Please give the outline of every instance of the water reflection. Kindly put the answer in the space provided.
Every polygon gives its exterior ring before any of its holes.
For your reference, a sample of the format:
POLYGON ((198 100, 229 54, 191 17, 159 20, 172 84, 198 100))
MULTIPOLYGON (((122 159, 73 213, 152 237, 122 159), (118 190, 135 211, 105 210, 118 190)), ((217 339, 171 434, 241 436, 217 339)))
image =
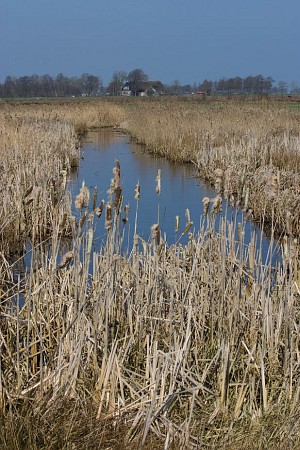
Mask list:
MULTIPOLYGON (((135 188, 138 181, 141 186, 141 193, 138 209, 137 232, 144 240, 150 240, 151 226, 159 221, 163 237, 170 245, 177 241, 179 235, 186 225, 186 209, 189 209, 193 224, 191 231, 197 231, 203 218, 203 204, 201 200, 205 197, 213 198, 217 195, 212 188, 196 178, 194 169, 192 165, 182 164, 174 164, 163 158, 154 157, 145 151, 144 147, 131 141, 128 136, 111 129, 104 129, 99 131, 90 131, 82 140, 82 158, 77 171, 70 176, 69 185, 74 197, 78 194, 83 182, 91 189, 91 194, 96 185, 98 189, 98 205, 103 198, 106 202, 109 197, 107 192, 113 175, 112 170, 115 165, 115 161, 119 160, 121 168, 121 181, 123 189, 124 203, 130 205, 129 221, 127 225, 128 242, 132 239, 136 212, 135 188), (156 179, 159 168, 161 172, 161 191, 159 196, 156 192, 156 179), (175 232, 175 224, 176 216, 180 216, 180 225, 179 234, 175 232)), ((266 259, 268 254, 269 242, 261 233, 259 229, 254 230, 254 226, 249 220, 245 225, 245 244, 250 242, 254 231, 258 242, 261 246, 262 258, 266 259)), ((223 208, 229 221, 244 222, 244 213, 233 209, 223 202, 223 208)), ((105 242, 106 232, 104 225, 104 218, 102 217, 97 230, 96 242, 100 245, 101 241, 105 242)), ((184 236, 181 241, 184 245, 187 241, 188 237, 184 236)))
POLYGON ((121 179, 125 204, 130 204, 129 224, 133 224, 135 217, 136 202, 134 198, 136 185, 139 181, 141 188, 141 193, 139 205, 137 232, 145 239, 149 239, 151 226, 158 221, 158 210, 160 217, 160 225, 163 233, 170 244, 175 241, 175 216, 179 215, 184 226, 185 222, 185 212, 187 208, 191 211, 191 218, 195 225, 199 224, 200 216, 203 211, 202 200, 203 196, 215 196, 214 191, 208 186, 198 184, 193 167, 188 165, 173 164, 163 158, 154 157, 145 152, 143 146, 130 141, 128 136, 116 131, 104 129, 100 131, 91 131, 82 141, 82 158, 78 170, 70 175, 70 187, 74 196, 78 194, 83 181, 92 191, 96 185, 98 189, 98 204, 102 198, 107 201, 108 197, 107 193, 113 175, 112 170, 115 165, 115 159, 119 160, 121 167, 121 179), (158 169, 161 169, 161 191, 159 197, 156 192, 156 180, 158 169), (98 144, 104 142, 104 147, 98 144))

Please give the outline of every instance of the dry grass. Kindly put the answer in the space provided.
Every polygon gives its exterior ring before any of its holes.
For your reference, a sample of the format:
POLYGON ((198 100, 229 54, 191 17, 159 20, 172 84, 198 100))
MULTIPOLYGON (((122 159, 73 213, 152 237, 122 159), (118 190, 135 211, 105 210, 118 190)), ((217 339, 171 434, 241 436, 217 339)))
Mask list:
POLYGON ((99 448, 154 448, 295 449, 300 447, 299 422, 299 268, 298 245, 293 236, 299 222, 295 210, 291 219, 290 199, 284 191, 293 192, 298 175, 297 136, 297 114, 269 105, 219 104, 207 106, 197 102, 153 101, 87 102, 36 104, 1 105, 0 161, 2 177, 0 272, 1 279, 0 332, 0 447, 4 449, 21 448, 70 449, 99 448), (276 268, 261 263, 260 247, 254 235, 249 248, 243 245, 243 226, 224 219, 215 227, 219 198, 209 204, 198 235, 190 235, 188 244, 169 246, 159 236, 159 224, 155 224, 153 242, 145 242, 136 235, 128 258, 121 254, 122 190, 119 165, 115 168, 109 205, 99 207, 97 197, 83 188, 76 201, 80 217, 77 224, 71 213, 69 194, 65 189, 65 178, 77 156, 75 134, 89 126, 123 126, 138 140, 146 142, 152 150, 180 159, 193 160, 205 178, 217 183, 218 190, 241 204, 247 202, 262 221, 274 217, 273 226, 288 231, 283 241, 283 263, 276 268), (98 254, 91 251, 97 220, 106 220, 107 240, 98 254), (31 246, 31 267, 27 273, 16 272, 18 251, 22 256, 26 242, 31 246), (285 143, 288 123, 291 134, 282 154, 288 162, 293 156, 293 164, 283 164, 277 142, 285 143), (70 238, 65 258, 58 257, 64 234, 70 238), (236 226, 239 230, 238 243, 234 238, 236 226), (285 131, 274 131, 280 122, 285 131), (263 174, 270 183, 263 186, 263 174), (274 166, 276 151, 279 158, 274 166))

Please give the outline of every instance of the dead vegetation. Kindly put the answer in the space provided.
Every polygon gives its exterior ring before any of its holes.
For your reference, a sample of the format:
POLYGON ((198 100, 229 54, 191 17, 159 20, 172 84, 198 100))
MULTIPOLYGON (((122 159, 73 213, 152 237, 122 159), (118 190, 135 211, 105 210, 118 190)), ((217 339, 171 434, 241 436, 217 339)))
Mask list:
MULTIPOLYGON (((299 449, 299 248, 296 238, 299 222, 297 198, 299 134, 299 114, 269 105, 213 105, 159 100, 128 103, 103 101, 40 105, 2 105, 0 143, 1 184, 0 311, 0 447, 4 449, 20 448, 45 449, 156 448, 299 449), (77 133, 89 126, 113 126, 125 127, 138 141, 144 142, 153 150, 178 159, 194 161, 202 175, 216 184, 216 197, 212 202, 204 198, 205 212, 198 235, 189 235, 189 244, 168 246, 162 239, 156 217, 151 243, 136 236, 128 256, 123 256, 121 226, 125 215, 120 172, 122 168, 116 164, 110 189, 110 199, 105 205, 83 185, 76 199, 79 220, 72 215, 71 202, 66 186, 67 174, 77 157, 77 133), (282 262, 275 267, 269 262, 262 264, 260 245, 254 233, 250 245, 246 247, 243 240, 243 225, 230 222, 225 216, 216 227, 221 195, 253 212, 263 222, 273 218, 273 234, 276 227, 285 233, 282 243, 282 262), (106 221, 107 240, 98 253, 93 252, 93 239, 98 220, 106 221), (58 257, 64 235, 70 238, 64 257, 58 257), (21 257, 30 251, 29 269, 21 257)), ((139 189, 137 185, 135 200, 139 202, 139 189)), ((184 232, 189 232, 189 214, 184 232)), ((157 177, 157 194, 161 186, 157 177)), ((270 255, 274 251, 271 238, 270 255)))

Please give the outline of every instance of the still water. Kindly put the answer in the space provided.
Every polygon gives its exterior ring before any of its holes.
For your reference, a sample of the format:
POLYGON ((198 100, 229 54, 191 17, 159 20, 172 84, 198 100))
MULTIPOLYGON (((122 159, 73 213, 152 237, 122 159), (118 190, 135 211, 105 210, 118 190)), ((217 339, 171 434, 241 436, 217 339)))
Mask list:
MULTIPOLYGON (((81 160, 78 169, 70 176, 69 185, 73 198, 78 194, 83 182, 90 188, 91 198, 96 185, 98 190, 98 206, 103 198, 106 202, 109 198, 108 190, 110 185, 116 160, 120 161, 121 171, 121 181, 124 198, 123 206, 129 203, 130 209, 127 227, 128 242, 132 239, 133 234, 137 203, 134 198, 136 184, 140 182, 141 192, 138 207, 137 234, 147 241, 151 238, 151 226, 159 221, 162 235, 169 245, 178 241, 178 237, 186 226, 186 209, 190 210, 190 217, 193 224, 191 231, 197 232, 203 212, 202 198, 207 197, 213 199, 217 193, 209 186, 199 180, 192 165, 173 163, 163 158, 154 157, 148 153, 143 146, 132 142, 128 136, 118 131, 110 129, 101 129, 103 130, 91 131, 82 138, 81 160), (159 197, 156 191, 156 179, 159 169, 161 173, 161 191, 159 197), (176 216, 180 217, 180 228, 178 233, 175 232, 175 224, 176 216)), ((258 244, 262 249, 262 260, 267 261, 269 248, 269 240, 261 234, 260 230, 256 227, 255 233, 258 244)), ((244 212, 229 208, 223 201, 223 211, 226 211, 228 219, 238 222, 244 222, 244 212)), ((103 214, 96 231, 96 247, 106 240, 105 219, 103 214)), ((245 244, 249 243, 254 230, 254 224, 247 220, 245 227, 245 244)), ((184 245, 187 241, 188 237, 184 235, 180 240, 184 245)))

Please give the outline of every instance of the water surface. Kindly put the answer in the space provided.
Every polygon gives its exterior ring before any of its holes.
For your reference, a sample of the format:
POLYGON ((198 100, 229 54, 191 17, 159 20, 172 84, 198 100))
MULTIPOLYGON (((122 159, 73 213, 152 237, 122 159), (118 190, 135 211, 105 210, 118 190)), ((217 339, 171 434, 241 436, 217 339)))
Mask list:
MULTIPOLYGON (((151 226, 159 221, 162 234, 169 246, 177 241, 186 225, 186 210, 189 209, 191 220, 193 224, 191 231, 198 232, 201 216, 203 221, 203 205, 202 201, 204 197, 215 198, 217 194, 212 187, 200 181, 196 176, 193 165, 173 163, 166 159, 150 155, 143 146, 132 142, 126 134, 110 129, 103 129, 95 131, 90 131, 82 140, 82 157, 77 171, 71 175, 69 184, 73 197, 77 196, 84 180, 86 186, 90 188, 91 196, 95 185, 98 189, 98 205, 103 198, 106 202, 109 198, 108 191, 111 181, 116 160, 120 161, 121 171, 121 180, 124 198, 123 206, 128 203, 130 207, 129 220, 127 224, 128 241, 132 240, 137 203, 134 198, 136 185, 139 181, 141 188, 141 193, 138 208, 137 233, 145 240, 151 239, 151 226), (159 196, 156 192, 156 179, 159 169, 161 173, 161 191, 159 196), (175 232, 175 224, 176 216, 180 216, 180 228, 178 233, 175 232)), ((245 226, 245 244, 249 243, 255 229, 256 241, 261 244, 264 261, 266 260, 269 249, 269 241, 251 221, 246 221, 245 226)), ((230 208, 223 200, 223 209, 226 213, 229 220, 244 223, 244 212, 230 208)), ((100 244, 106 240, 106 231, 104 225, 104 217, 102 217, 97 229, 96 241, 100 244)), ((188 235, 179 238, 181 243, 187 243, 188 235)))

